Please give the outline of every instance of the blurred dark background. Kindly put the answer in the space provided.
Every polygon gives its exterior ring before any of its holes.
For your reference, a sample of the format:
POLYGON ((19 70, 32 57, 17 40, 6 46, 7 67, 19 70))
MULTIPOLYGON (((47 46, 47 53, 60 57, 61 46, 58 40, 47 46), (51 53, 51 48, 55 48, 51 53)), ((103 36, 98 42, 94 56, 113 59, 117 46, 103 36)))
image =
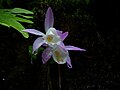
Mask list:
MULTIPOLYGON (((12 8, 17 7, 26 9, 30 10, 34 12, 34 16, 33 20, 34 24, 30 24, 22 23, 27 28, 34 28, 44 32, 44 24, 45 12, 50 5, 53 11, 55 20, 54 27, 65 32, 65 31, 69 31, 69 36, 65 39, 64 43, 67 45, 72 45, 86 49, 86 52, 70 51, 70 55, 72 62, 73 68, 71 69, 67 68, 66 64, 64 65, 60 65, 61 83, 61 90, 120 90, 120 68, 119 70, 120 62, 119 56, 120 50, 120 37, 119 33, 120 27, 119 29, 120 19, 120 4, 118 0, 89 0, 89 3, 86 3, 86 0, 0 0, 0 8, 12 8)), ((43 65, 41 61, 41 53, 37 54, 37 59, 33 61, 33 64, 31 64, 31 56, 30 58, 28 47, 33 44, 34 40, 38 37, 30 34, 30 36, 28 39, 24 38, 21 34, 12 28, 8 28, 4 26, 0 25, 0 90, 39 90, 37 89, 44 90, 59 90, 59 79, 58 65, 55 63, 50 64, 50 63, 43 65)))

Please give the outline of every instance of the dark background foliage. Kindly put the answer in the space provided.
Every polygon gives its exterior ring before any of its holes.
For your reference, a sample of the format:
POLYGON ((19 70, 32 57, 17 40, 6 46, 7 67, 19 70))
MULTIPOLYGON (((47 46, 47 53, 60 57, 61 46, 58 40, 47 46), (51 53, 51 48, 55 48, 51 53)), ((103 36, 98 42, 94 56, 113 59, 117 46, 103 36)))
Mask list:
MULTIPOLYGON (((120 37, 119 33, 120 15, 119 4, 117 0, 91 0, 87 5, 85 0, 1 0, 0 8, 11 8, 18 7, 34 11, 34 24, 30 25, 23 23, 26 28, 34 28, 44 32, 44 23, 45 13, 48 7, 51 6, 53 10, 54 14, 55 21, 54 28, 64 31, 69 31, 69 35, 63 43, 76 46, 87 49, 87 52, 70 51, 70 56, 72 61, 73 69, 68 69, 66 65, 60 65, 61 82, 61 86, 62 86, 61 90, 120 90, 120 73, 119 66, 120 62, 119 58, 120 48, 120 37)), ((30 34, 30 38, 26 39, 18 32, 12 28, 8 28, 0 25, 0 90, 25 90, 29 89, 30 90, 59 90, 59 81, 58 77, 59 75, 58 66, 56 63, 48 64, 43 65, 41 61, 41 53, 37 54, 37 59, 33 61, 33 64, 31 64, 31 58, 29 54, 28 49, 29 45, 31 45, 36 38, 36 36, 30 34)))

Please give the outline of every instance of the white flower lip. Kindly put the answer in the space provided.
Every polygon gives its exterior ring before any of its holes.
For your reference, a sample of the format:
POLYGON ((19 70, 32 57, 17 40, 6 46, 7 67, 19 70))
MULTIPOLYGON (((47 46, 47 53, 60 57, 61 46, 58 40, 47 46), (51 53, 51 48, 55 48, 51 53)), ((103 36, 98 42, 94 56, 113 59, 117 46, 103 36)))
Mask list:
POLYGON ((54 28, 49 28, 47 31, 45 37, 44 35, 44 39, 46 43, 47 44, 51 46, 52 46, 59 43, 60 41, 61 43, 61 38, 60 37, 57 33, 57 30, 54 28))

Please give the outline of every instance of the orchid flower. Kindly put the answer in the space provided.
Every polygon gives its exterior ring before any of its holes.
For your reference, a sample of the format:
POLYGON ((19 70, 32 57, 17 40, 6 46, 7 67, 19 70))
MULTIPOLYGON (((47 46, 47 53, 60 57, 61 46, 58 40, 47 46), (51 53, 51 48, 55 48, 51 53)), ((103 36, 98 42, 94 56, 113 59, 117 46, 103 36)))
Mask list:
POLYGON ((59 64, 63 64, 67 63, 68 68, 72 68, 71 59, 70 59, 68 50, 74 50, 81 51, 85 51, 87 50, 83 49, 73 46, 69 45, 65 46, 64 43, 59 44, 61 45, 55 45, 55 46, 51 48, 51 47, 46 48, 43 52, 42 55, 42 61, 44 65, 52 56, 53 58, 53 60, 59 64))
POLYGON ((71 59, 70 59, 68 50, 86 51, 87 50, 83 49, 73 46, 69 45, 65 46, 63 42, 64 39, 68 36, 68 32, 63 33, 62 31, 56 30, 53 26, 54 22, 54 18, 53 13, 51 8, 49 7, 46 13, 45 23, 44 26, 45 26, 45 30, 46 34, 43 33, 37 30, 33 29, 27 29, 23 30, 23 31, 33 34, 40 36, 41 37, 39 37, 34 41, 33 46, 33 52, 35 52, 41 45, 45 44, 47 48, 43 51, 42 56, 42 61, 44 65, 51 57, 52 57, 55 62, 59 64, 63 64, 67 63, 67 66, 70 68, 72 68, 71 59))
POLYGON ((66 32, 62 34, 62 31, 56 30, 53 26, 54 22, 54 18, 53 13, 51 8, 49 7, 47 11, 45 17, 46 15, 45 20, 45 21, 44 25, 46 34, 43 33, 37 30, 33 29, 27 29, 23 30, 23 31, 33 34, 40 36, 41 37, 39 37, 34 41, 33 46, 33 52, 35 52, 41 45, 46 44, 52 47, 56 44, 58 44, 65 39, 65 38, 68 34, 68 32, 66 32))

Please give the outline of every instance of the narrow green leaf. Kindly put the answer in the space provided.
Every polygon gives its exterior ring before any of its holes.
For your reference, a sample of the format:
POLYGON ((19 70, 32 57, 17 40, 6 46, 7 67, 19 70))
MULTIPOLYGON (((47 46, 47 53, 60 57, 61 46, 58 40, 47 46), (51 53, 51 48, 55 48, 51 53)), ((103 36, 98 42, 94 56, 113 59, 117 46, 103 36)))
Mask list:
POLYGON ((33 12, 25 9, 19 8, 15 8, 10 11, 13 13, 22 13, 29 14, 33 14, 33 12))
POLYGON ((18 17, 14 17, 14 19, 21 22, 32 23, 34 23, 30 20, 18 17))
POLYGON ((10 27, 9 23, 5 20, 4 19, 4 14, 2 12, 0 15, 0 24, 5 26, 10 27))
POLYGON ((25 38, 28 38, 29 37, 28 33, 21 31, 26 29, 20 24, 20 23, 13 19, 9 19, 9 22, 11 22, 10 25, 12 27, 19 31, 25 38))
POLYGON ((2 20, 0 16, 0 24, 6 26, 6 27, 10 27, 8 23, 3 19, 2 20))
POLYGON ((34 13, 30 11, 25 9, 17 8, 13 8, 15 9, 0 9, 0 24, 5 26, 10 27, 10 26, 17 30, 26 38, 30 37, 29 36, 28 33, 21 31, 25 29, 24 26, 23 26, 18 22, 34 23, 30 20, 28 19, 30 18, 34 18, 32 16, 28 16, 25 14, 32 14, 34 13), (21 15, 24 14, 26 15, 21 15))
POLYGON ((29 19, 34 17, 32 16, 27 16, 20 14, 16 14, 16 15, 29 19))
MULTIPOLYGON (((28 48, 29 52, 30 57, 31 55, 31 60, 34 60, 37 58, 37 55, 35 55, 32 53, 33 49, 34 48, 30 45, 28 48)), ((34 61, 32 61, 32 62, 33 62, 34 61)))
POLYGON ((0 20, 0 24, 7 27, 11 27, 5 23, 2 23, 0 20))
POLYGON ((31 55, 33 50, 31 44, 28 48, 29 52, 30 56, 31 55))
POLYGON ((43 49, 45 48, 41 47, 39 49, 38 47, 38 52, 41 52, 45 50, 43 49))
POLYGON ((10 27, 10 26, 17 30, 26 38, 28 38, 28 33, 21 31, 25 29, 20 23, 15 20, 16 17, 14 15, 6 13, 2 13, 0 16, 0 20, 2 20, 0 22, 4 23, 10 27))

